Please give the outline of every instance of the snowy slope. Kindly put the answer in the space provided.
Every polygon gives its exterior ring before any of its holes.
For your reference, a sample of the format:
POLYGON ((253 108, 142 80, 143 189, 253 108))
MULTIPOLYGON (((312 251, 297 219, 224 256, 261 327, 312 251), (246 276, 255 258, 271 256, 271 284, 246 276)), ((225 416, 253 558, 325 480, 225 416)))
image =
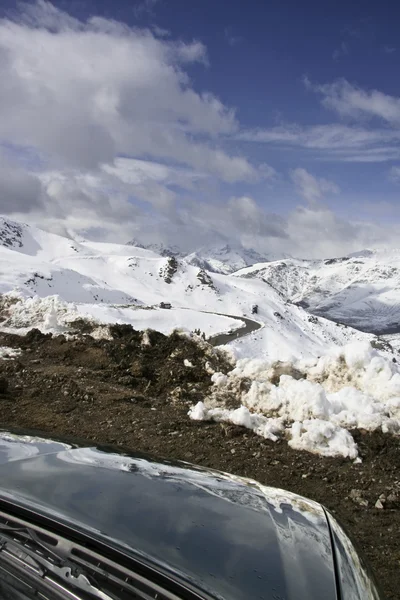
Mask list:
POLYGON ((245 247, 239 243, 235 245, 224 243, 211 246, 205 246, 195 249, 189 253, 183 251, 176 245, 165 246, 164 244, 144 244, 133 239, 127 245, 151 250, 161 256, 167 257, 172 256, 178 258, 183 258, 187 263, 212 272, 225 274, 229 274, 253 264, 277 259, 282 257, 262 255, 253 249, 245 247))
POLYGON ((2 327, 27 327, 30 322, 38 326, 41 322, 52 328, 57 321, 61 325, 81 314, 106 322, 130 322, 137 328, 154 328, 167 333, 177 326, 192 330, 199 328, 208 335, 231 331, 244 323, 229 317, 251 316, 251 305, 256 304, 260 307, 256 319, 263 327, 249 336, 237 339, 232 345, 239 356, 266 356, 285 359, 295 356, 320 355, 325 348, 357 339, 369 339, 366 335, 311 316, 302 308, 283 301, 280 293, 259 279, 207 272, 179 258, 160 256, 149 250, 126 245, 78 242, 3 219, 0 224, 0 266, 1 270, 0 293, 18 292, 23 299, 7 310, 8 319, 2 327), (172 303, 171 311, 157 308, 161 301, 172 303), (205 315, 203 311, 219 314, 205 315))
POLYGON ((240 245, 234 246, 227 244, 211 247, 204 247, 197 250, 186 256, 185 259, 188 263, 202 268, 208 271, 225 274, 229 274, 253 264, 261 262, 267 262, 275 257, 264 257, 254 250, 246 248, 240 245))
POLYGON ((400 331, 400 250, 388 251, 364 251, 348 257, 315 261, 289 259, 263 264, 258 264, 241 270, 235 274, 240 278, 261 280, 274 287, 283 298, 299 304, 315 315, 320 315, 365 331, 380 334, 400 331))
POLYGON ((171 256, 180 257, 184 257, 185 253, 180 250, 179 247, 174 245, 170 246, 165 246, 164 244, 160 243, 145 244, 141 243, 135 239, 133 239, 127 243, 127 246, 133 246, 139 248, 150 250, 155 253, 161 256, 167 257, 171 256))

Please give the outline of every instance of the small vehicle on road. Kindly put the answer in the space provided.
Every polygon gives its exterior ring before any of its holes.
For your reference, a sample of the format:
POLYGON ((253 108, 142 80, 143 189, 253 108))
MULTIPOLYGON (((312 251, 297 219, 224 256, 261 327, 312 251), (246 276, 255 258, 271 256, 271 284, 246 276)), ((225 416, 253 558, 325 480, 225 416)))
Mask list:
POLYGON ((125 600, 132 599, 151 600, 377 600, 382 598, 369 569, 336 519, 320 504, 282 490, 264 486, 254 481, 184 463, 164 461, 114 448, 74 443, 18 432, 0 431, 0 598, 7 600, 125 600))

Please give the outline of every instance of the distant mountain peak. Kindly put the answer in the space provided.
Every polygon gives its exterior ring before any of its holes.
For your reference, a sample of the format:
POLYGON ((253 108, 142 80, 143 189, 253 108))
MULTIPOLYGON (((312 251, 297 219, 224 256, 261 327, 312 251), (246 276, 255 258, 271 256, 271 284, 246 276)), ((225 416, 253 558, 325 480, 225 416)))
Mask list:
POLYGON ((175 245, 167 246, 162 243, 153 243, 145 244, 140 242, 134 238, 126 244, 126 245, 153 251, 161 256, 166 257, 183 257, 184 253, 180 249, 179 247, 175 245))

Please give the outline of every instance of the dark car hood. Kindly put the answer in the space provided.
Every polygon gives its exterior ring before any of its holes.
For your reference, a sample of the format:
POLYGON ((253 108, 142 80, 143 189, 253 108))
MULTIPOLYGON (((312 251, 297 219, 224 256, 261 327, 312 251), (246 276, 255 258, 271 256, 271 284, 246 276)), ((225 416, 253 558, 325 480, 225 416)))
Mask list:
POLYGON ((202 588, 226 599, 329 600, 336 598, 334 574, 329 529, 324 511, 320 505, 288 492, 262 486, 256 482, 180 463, 160 462, 150 458, 90 447, 81 447, 36 437, 10 435, 0 432, 0 498, 9 500, 87 532, 128 553, 145 558, 171 572, 175 572, 202 588))

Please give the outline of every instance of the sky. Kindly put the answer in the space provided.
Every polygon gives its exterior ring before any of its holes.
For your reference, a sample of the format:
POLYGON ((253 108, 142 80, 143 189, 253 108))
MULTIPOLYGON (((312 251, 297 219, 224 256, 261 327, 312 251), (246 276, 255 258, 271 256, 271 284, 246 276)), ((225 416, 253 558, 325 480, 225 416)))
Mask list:
POLYGON ((0 213, 66 235, 124 243, 133 238, 145 243, 177 244, 186 250, 225 243, 246 245, 268 255, 282 254, 308 258, 338 256, 366 248, 396 247, 400 212, 400 82, 398 75, 400 53, 397 26, 400 10, 393 1, 353 3, 342 2, 237 0, 216 2, 212 0, 67 0, 51 3, 44 0, 25 3, 1 0, 0 19, 0 213))

